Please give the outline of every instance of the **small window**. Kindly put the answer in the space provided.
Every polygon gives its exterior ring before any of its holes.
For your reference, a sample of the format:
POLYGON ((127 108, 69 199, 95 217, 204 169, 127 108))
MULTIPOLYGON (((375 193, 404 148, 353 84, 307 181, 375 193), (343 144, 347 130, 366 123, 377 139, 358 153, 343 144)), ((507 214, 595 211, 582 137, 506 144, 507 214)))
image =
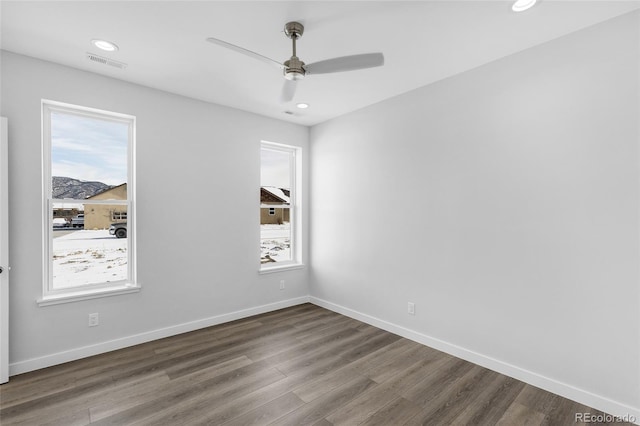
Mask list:
POLYGON ((301 264, 300 239, 300 216, 298 187, 300 187, 300 164, 301 148, 267 142, 263 142, 261 146, 261 176, 260 199, 260 228, 261 270, 265 270, 301 264))
POLYGON ((130 216, 134 206, 133 160, 135 129, 135 117, 43 100, 44 207, 44 220, 47 238, 44 250, 44 275, 43 298, 38 302, 43 305, 120 291, 136 289, 134 255, 135 228, 130 216), (112 221, 128 222, 128 238, 117 238, 109 233, 112 221))
POLYGON ((112 212, 112 220, 117 221, 126 221, 127 219, 127 212, 125 211, 116 211, 112 212))

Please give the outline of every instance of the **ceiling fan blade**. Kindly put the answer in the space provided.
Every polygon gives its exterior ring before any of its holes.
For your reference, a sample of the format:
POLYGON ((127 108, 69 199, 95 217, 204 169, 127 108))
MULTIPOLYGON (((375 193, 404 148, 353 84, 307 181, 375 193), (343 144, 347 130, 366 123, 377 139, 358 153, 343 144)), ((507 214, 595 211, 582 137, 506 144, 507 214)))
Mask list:
POLYGON ((320 74, 341 72, 376 67, 384 65, 384 57, 382 53, 371 53, 367 54, 363 54, 340 57, 317 62, 303 66, 307 74, 320 74))
POLYGON ((277 61, 249 50, 215 38, 210 37, 205 40, 208 42, 222 46, 240 53, 254 58, 266 63, 276 66, 280 69, 284 69, 286 67, 277 61))
POLYGON ((296 90, 297 82, 294 80, 285 80, 285 82, 282 88, 281 96, 280 99, 282 103, 286 103, 291 101, 294 97, 296 90))

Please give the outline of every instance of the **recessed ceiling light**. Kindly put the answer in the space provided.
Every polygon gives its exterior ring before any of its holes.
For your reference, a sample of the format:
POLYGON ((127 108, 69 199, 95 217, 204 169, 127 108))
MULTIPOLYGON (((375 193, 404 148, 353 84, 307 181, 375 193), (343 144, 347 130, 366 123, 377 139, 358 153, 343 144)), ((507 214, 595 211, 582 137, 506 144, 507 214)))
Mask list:
POLYGON ((102 50, 111 52, 116 51, 119 49, 117 45, 111 42, 105 40, 97 39, 92 39, 92 44, 102 50))
POLYGON ((303 103, 300 103, 296 104, 297 108, 301 109, 305 109, 309 107, 309 104, 303 103))
POLYGON ((512 9, 515 12, 521 12, 526 10, 534 6, 535 5, 537 0, 518 0, 513 4, 512 9))

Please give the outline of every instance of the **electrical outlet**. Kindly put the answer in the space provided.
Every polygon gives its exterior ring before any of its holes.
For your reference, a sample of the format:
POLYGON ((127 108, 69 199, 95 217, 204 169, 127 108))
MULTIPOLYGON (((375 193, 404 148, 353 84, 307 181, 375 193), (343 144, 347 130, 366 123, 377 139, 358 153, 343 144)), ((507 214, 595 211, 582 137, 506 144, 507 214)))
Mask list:
POLYGON ((94 327, 99 325, 99 314, 97 313, 93 313, 89 314, 88 326, 90 327, 94 327))
POLYGON ((408 313, 412 315, 415 315, 415 304, 412 302, 408 302, 408 313))
POLYGON ((279 285, 280 290, 286 289, 285 288, 285 280, 281 280, 280 283, 280 287, 279 285))

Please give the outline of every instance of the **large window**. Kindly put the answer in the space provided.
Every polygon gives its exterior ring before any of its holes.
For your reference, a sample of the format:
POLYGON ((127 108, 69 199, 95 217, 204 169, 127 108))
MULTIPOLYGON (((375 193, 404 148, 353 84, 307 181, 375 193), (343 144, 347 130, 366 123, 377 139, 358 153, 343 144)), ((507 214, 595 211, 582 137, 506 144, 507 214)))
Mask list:
POLYGON ((260 232, 261 266, 262 271, 290 266, 299 265, 301 261, 300 244, 300 212, 299 205, 300 195, 298 190, 300 186, 300 148, 275 143, 263 142, 261 146, 261 177, 260 200, 260 232))
POLYGON ((43 101, 43 157, 44 197, 43 210, 45 235, 44 254, 44 285, 41 305, 123 292, 136 291, 135 271, 134 182, 134 160, 135 117, 50 101, 43 101), (113 224, 125 224, 126 233, 116 235, 113 224))

